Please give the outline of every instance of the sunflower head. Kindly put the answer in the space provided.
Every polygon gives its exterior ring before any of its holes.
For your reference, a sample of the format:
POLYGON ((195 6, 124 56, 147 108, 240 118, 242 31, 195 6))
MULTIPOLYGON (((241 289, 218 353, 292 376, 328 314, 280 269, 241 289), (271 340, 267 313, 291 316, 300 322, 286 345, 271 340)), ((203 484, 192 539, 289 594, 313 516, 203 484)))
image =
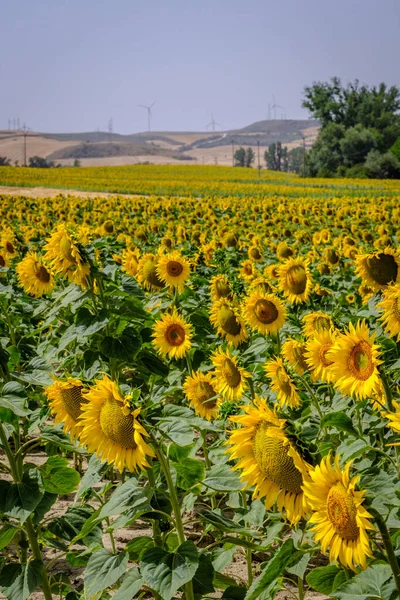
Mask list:
POLYGON ((163 281, 159 277, 157 271, 157 263, 158 259, 157 256, 151 253, 145 253, 140 259, 138 263, 137 268, 136 278, 139 284, 141 284, 144 288, 148 290, 155 291, 162 289, 165 285, 163 281))
POLYGON ((183 385, 183 389, 190 403, 196 412, 202 417, 211 420, 217 417, 220 403, 220 399, 214 385, 214 379, 211 373, 203 373, 198 371, 187 377, 183 385))
POLYGON ((308 300, 312 287, 311 276, 308 267, 308 260, 294 259, 290 258, 281 265, 279 269, 279 287, 280 289, 291 303, 300 303, 305 302, 308 300))
POLYGON ((215 370, 214 374, 215 378, 214 386, 217 391, 224 399, 231 400, 236 400, 241 398, 247 386, 246 379, 250 377, 250 374, 238 365, 237 358, 228 351, 223 351, 221 347, 211 356, 215 370))
POLYGON ((210 289, 212 301, 215 302, 221 299, 233 300, 233 296, 231 288, 228 279, 225 275, 222 274, 212 277, 210 284, 210 289))
POLYGON ((16 269, 18 275, 19 281, 25 292, 36 298, 40 297, 44 294, 49 293, 53 288, 55 284, 54 278, 52 273, 48 266, 46 266, 36 253, 30 252, 25 257, 17 266, 16 269))
POLYGON ((159 279, 172 288, 176 288, 180 291, 183 291, 185 285, 190 275, 190 262, 177 251, 173 251, 171 252, 160 256, 156 269, 159 279))
POLYGON ((327 314, 319 311, 306 314, 303 318, 303 332, 306 338, 312 338, 316 332, 320 332, 324 330, 329 330, 335 327, 332 318, 327 314))
POLYGON ((286 318, 286 311, 284 305, 278 297, 271 294, 267 294, 256 290, 249 295, 244 304, 243 310, 243 314, 246 321, 251 327, 260 333, 264 334, 276 334, 285 322, 286 318))
POLYGON ((277 399, 281 406, 298 407, 300 404, 301 400, 294 383, 288 371, 283 362, 282 358, 278 357, 278 358, 267 361, 264 367, 267 375, 271 380, 271 389, 276 393, 277 399))
POLYGON ((236 347, 247 339, 248 334, 243 320, 230 302, 226 299, 221 299, 213 304, 210 315, 210 321, 217 329, 218 334, 225 338, 231 344, 236 347))
POLYGON ((380 319, 382 321, 384 330, 389 336, 395 338, 398 342, 400 339, 400 284, 390 286, 384 290, 381 302, 376 305, 381 314, 380 319))
POLYGON ((140 254, 138 249, 136 247, 133 251, 128 249, 123 251, 122 256, 122 268, 127 274, 133 276, 131 277, 136 277, 138 269, 139 259, 140 254))
POLYGON ((295 368, 299 375, 305 374, 303 373, 308 370, 308 365, 306 359, 306 343, 302 341, 289 338, 283 343, 282 349, 282 354, 284 358, 291 366, 295 368))
POLYGON ((165 313, 160 320, 156 322, 153 328, 153 343, 159 353, 170 358, 181 358, 187 354, 191 348, 192 326, 186 322, 184 318, 174 308, 171 314, 165 313))
POLYGON ((334 363, 327 358, 327 353, 332 347, 335 341, 336 331, 332 329, 324 329, 320 331, 315 331, 314 337, 310 337, 306 344, 306 351, 305 355, 306 361, 312 373, 312 380, 320 380, 328 383, 332 382, 333 377, 330 371, 330 366, 334 363))
POLYGON ((365 283, 370 285, 376 291, 386 288, 388 285, 400 282, 400 259, 398 253, 389 247, 371 254, 358 255, 355 260, 356 264, 356 274, 361 277, 365 283))
POLYGON ((78 436, 82 428, 79 421, 83 406, 87 401, 83 395, 86 390, 85 387, 80 380, 69 378, 65 381, 57 380, 45 390, 49 403, 50 409, 55 418, 55 423, 63 423, 64 430, 74 438, 78 436))

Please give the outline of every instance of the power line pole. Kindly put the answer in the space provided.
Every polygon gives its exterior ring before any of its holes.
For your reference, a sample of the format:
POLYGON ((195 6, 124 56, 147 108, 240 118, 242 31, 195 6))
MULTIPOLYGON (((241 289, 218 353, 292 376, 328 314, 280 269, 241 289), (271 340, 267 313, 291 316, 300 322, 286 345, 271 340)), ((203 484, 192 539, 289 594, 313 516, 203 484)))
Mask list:
POLYGON ((235 141, 232 137, 232 167, 236 166, 235 165, 234 152, 235 142, 235 141))
POLYGON ((28 131, 30 131, 30 130, 26 125, 24 122, 22 129, 22 134, 24 138, 23 151, 24 161, 24 167, 28 166, 27 165, 27 139, 28 131))
POLYGON ((305 137, 306 136, 302 135, 303 143, 303 157, 302 172, 302 176, 305 177, 305 173, 306 157, 306 144, 305 137))
POLYGON ((114 119, 110 118, 108 123, 108 127, 109 139, 110 143, 112 143, 113 129, 113 120, 114 119))
POLYGON ((260 180, 261 172, 260 155, 260 141, 258 138, 257 142, 258 152, 258 177, 260 180))

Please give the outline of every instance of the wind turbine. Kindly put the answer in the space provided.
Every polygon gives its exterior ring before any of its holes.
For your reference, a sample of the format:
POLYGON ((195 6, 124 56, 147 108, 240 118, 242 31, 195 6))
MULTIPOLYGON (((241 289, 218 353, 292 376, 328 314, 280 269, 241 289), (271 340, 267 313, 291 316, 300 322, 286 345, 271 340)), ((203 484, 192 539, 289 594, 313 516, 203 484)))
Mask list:
POLYGON ((146 109, 148 113, 148 132, 150 132, 151 126, 152 112, 151 110, 155 103, 155 100, 151 105, 147 106, 148 105, 138 105, 138 106, 146 109))
POLYGON ((276 120, 276 108, 279 108, 284 109, 284 107, 280 105, 277 105, 275 100, 275 96, 274 95, 272 96, 273 100, 273 104, 271 108, 273 109, 274 113, 274 120, 276 120))
POLYGON ((210 126, 212 127, 212 131, 215 132, 215 127, 216 125, 220 127, 220 124, 217 123, 214 118, 212 112, 211 115, 211 122, 206 126, 207 130, 210 126))

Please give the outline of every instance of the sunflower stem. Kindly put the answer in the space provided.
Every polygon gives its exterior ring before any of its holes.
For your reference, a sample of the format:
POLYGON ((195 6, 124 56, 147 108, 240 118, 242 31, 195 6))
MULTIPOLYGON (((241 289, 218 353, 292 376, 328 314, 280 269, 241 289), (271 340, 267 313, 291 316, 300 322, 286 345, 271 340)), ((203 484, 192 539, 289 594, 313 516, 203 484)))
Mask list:
POLYGON ((397 589, 400 596, 400 568, 397 560, 386 524, 379 513, 379 512, 372 508, 369 508, 369 512, 374 516, 376 523, 381 534, 382 539, 385 549, 388 561, 393 573, 394 578, 397 589))
POLYGON ((392 392, 385 372, 382 368, 380 371, 381 380, 383 385, 386 401, 386 403, 388 411, 393 412, 393 401, 392 392))
POLYGON ((192 374, 192 367, 191 360, 189 354, 186 354, 186 361, 188 372, 191 377, 192 374))
MULTIPOLYGON (((250 548, 246 548, 245 551, 246 555, 247 573, 248 580, 248 584, 249 588, 252 585, 253 581, 252 555, 252 549, 250 548)), ((242 504, 244 509, 247 510, 247 496, 245 491, 242 491, 241 494, 242 500, 242 504)))
POLYGON ((304 590, 304 585, 303 580, 299 575, 298 577, 297 583, 298 591, 298 600, 304 600, 305 595, 304 590))
MULTIPOLYGON (((202 434, 203 442, 202 446, 203 450, 205 464, 207 469, 211 469, 211 462, 209 458, 207 444, 206 436, 206 432, 203 431, 202 434)), ((213 510, 217 508, 217 504, 216 499, 214 493, 212 493, 211 496, 211 506, 213 510)))
MULTIPOLYGON (((168 486, 170 497, 175 519, 175 524, 179 545, 183 544, 186 540, 183 524, 179 501, 177 494, 176 488, 172 479, 171 473, 168 460, 165 456, 153 432, 149 432, 155 452, 158 459, 166 481, 168 486)), ((192 581, 190 581, 185 584, 185 596, 186 600, 194 600, 194 595, 192 581)))
MULTIPOLYGON (((153 518, 152 523, 153 535, 156 546, 163 548, 163 544, 161 532, 158 520, 154 519, 153 518)), ((147 473, 150 486, 154 490, 156 490, 156 482, 152 465, 151 467, 147 469, 147 473)))

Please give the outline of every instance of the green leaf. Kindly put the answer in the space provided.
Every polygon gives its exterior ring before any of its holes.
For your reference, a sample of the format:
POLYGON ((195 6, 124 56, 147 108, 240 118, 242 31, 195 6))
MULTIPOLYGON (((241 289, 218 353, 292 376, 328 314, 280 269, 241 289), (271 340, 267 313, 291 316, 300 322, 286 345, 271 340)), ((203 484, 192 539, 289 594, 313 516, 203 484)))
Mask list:
POLYGON ((202 554, 199 558, 199 564, 195 574, 192 581, 193 583, 193 589, 195 596, 203 597, 205 595, 209 593, 213 593, 215 590, 213 583, 214 571, 210 556, 206 554, 202 554))
POLYGON ((0 530, 0 550, 1 550, 7 546, 12 540, 13 539, 15 534, 18 530, 19 529, 8 524, 5 524, 0 530))
POLYGON ((0 571, 0 588, 8 600, 25 600, 41 585, 42 577, 42 563, 38 560, 33 560, 26 564, 8 564, 0 571))
POLYGON ((48 528, 51 533, 60 539, 69 542, 77 543, 78 540, 82 539, 83 543, 87 544, 101 541, 103 532, 99 524, 95 522, 86 532, 84 528, 87 522, 91 518, 96 518, 98 513, 94 508, 88 505, 80 506, 70 506, 64 515, 55 518, 49 523, 48 528))
POLYGON ((109 320, 106 309, 101 309, 98 315, 94 315, 85 307, 81 307, 77 313, 76 320, 76 331, 78 339, 83 336, 88 337, 101 330, 108 324, 109 320))
POLYGON ((244 600, 246 596, 247 590, 245 587, 237 586, 229 586, 224 592, 222 596, 221 595, 221 600, 244 600))
POLYGON ((233 578, 221 573, 215 571, 214 573, 213 584, 217 589, 221 589, 224 590, 228 589, 233 586, 234 587, 236 586, 236 582, 233 578))
POLYGON ((115 594, 112 598, 114 600, 132 600, 142 587, 144 581, 137 567, 133 567, 127 572, 125 576, 122 584, 115 594))
POLYGON ((159 429, 168 437, 179 446, 185 446, 189 445, 193 443, 193 430, 191 426, 184 420, 180 418, 170 418, 162 419, 159 425, 159 429))
POLYGON ((128 562, 128 553, 124 552, 114 555, 104 548, 94 553, 89 560, 85 572, 84 582, 86 593, 89 598, 115 584, 118 579, 125 573, 128 562))
POLYGON ((94 455, 92 455, 89 461, 87 469, 80 483, 77 493, 77 498, 81 497, 84 492, 88 489, 92 488, 97 483, 101 481, 104 474, 108 467, 107 463, 101 461, 94 455))
POLYGON ((45 491, 52 494, 63 495, 68 494, 75 490, 79 483, 80 479, 80 475, 76 470, 66 466, 69 462, 67 460, 57 456, 53 456, 48 459, 44 465, 40 468, 42 475, 43 484, 45 491))
POLYGON ((321 427, 335 427, 337 430, 346 432, 353 435, 357 435, 357 432, 354 427, 351 419, 343 412, 339 411, 337 412, 333 412, 326 415, 322 418, 320 423, 321 427))
POLYGON ((214 548, 212 552, 212 564, 215 570, 215 571, 222 572, 232 561, 237 549, 237 545, 233 544, 224 544, 224 547, 214 548))
POLYGON ((199 564, 199 558, 197 550, 192 541, 186 541, 178 547, 175 553, 169 553, 159 548, 151 548, 145 552, 140 566, 141 572, 146 583, 149 587, 160 594, 164 600, 171 600, 179 588, 192 579, 196 572, 199 564))
POLYGON ((345 461, 356 458, 356 457, 364 454, 371 449, 371 446, 363 440, 350 438, 351 439, 346 440, 337 448, 336 452, 341 455, 342 460, 345 461))
POLYGON ((125 548, 129 553, 130 560, 136 561, 141 559, 144 551, 151 547, 154 547, 154 541, 152 537, 148 536, 139 536, 134 538, 126 544, 125 548))
POLYGON ((217 491, 236 491, 242 489, 242 484, 236 472, 232 471, 229 465, 215 465, 207 472, 207 476, 203 483, 207 486, 217 491))
POLYGON ((196 459, 186 458, 175 464, 174 465, 177 475, 177 481, 176 486, 186 491, 204 479, 205 468, 203 461, 196 459))
POLYGON ((22 482, 18 483, 12 483, 9 487, 4 502, 4 514, 17 518, 22 523, 28 518, 38 505, 43 495, 43 489, 41 477, 39 470, 35 468, 31 468, 23 474, 22 482))
POLYGON ((214 525, 218 529, 230 533, 241 533, 252 537, 256 537, 260 535, 259 533, 246 527, 240 525, 236 522, 224 516, 208 510, 201 511, 200 517, 205 520, 214 525))
POLYGON ((23 372, 14 373, 14 376, 20 380, 28 384, 37 386, 44 387, 51 385, 54 381, 50 375, 49 372, 37 369, 30 372, 26 372, 22 373, 23 372))
POLYGON ((306 570, 311 557, 310 553, 303 554, 299 553, 299 556, 296 556, 295 559, 290 567, 287 567, 287 571, 292 574, 303 579, 306 570))
POLYGON ((120 486, 116 488, 108 502, 104 504, 98 516, 98 520, 118 514, 120 514, 127 509, 134 509, 135 512, 151 510, 151 505, 149 499, 151 491, 147 488, 138 486, 136 478, 131 478, 126 481, 120 486))
POLYGON ((78 452, 82 450, 77 443, 72 443, 69 436, 62 431, 61 426, 59 428, 50 426, 47 426, 42 429, 40 436, 41 440, 48 442, 56 446, 61 449, 73 452, 78 452))
POLYGON ((118 359, 124 361, 129 361, 133 360, 141 347, 141 338, 134 328, 128 326, 119 337, 106 336, 102 341, 100 347, 101 352, 108 358, 113 359, 118 359))
POLYGON ((25 416, 31 413, 31 412, 27 406, 27 398, 25 390, 23 386, 15 381, 12 381, 5 384, 2 389, 0 396, 0 407, 11 410, 16 416, 25 416))
POLYGON ((307 584, 315 590, 323 594, 329 595, 346 580, 346 576, 344 570, 334 565, 327 565, 329 566, 318 567, 312 570, 306 577, 307 584))
POLYGON ((267 563, 261 574, 253 583, 245 596, 246 600, 257 600, 260 594, 274 582, 277 578, 281 576, 292 558, 294 549, 293 541, 289 538, 267 563))
POLYGON ((342 584, 332 595, 340 600, 366 600, 373 599, 390 600, 396 588, 392 579, 392 572, 389 564, 376 564, 356 575, 351 580, 342 584))

